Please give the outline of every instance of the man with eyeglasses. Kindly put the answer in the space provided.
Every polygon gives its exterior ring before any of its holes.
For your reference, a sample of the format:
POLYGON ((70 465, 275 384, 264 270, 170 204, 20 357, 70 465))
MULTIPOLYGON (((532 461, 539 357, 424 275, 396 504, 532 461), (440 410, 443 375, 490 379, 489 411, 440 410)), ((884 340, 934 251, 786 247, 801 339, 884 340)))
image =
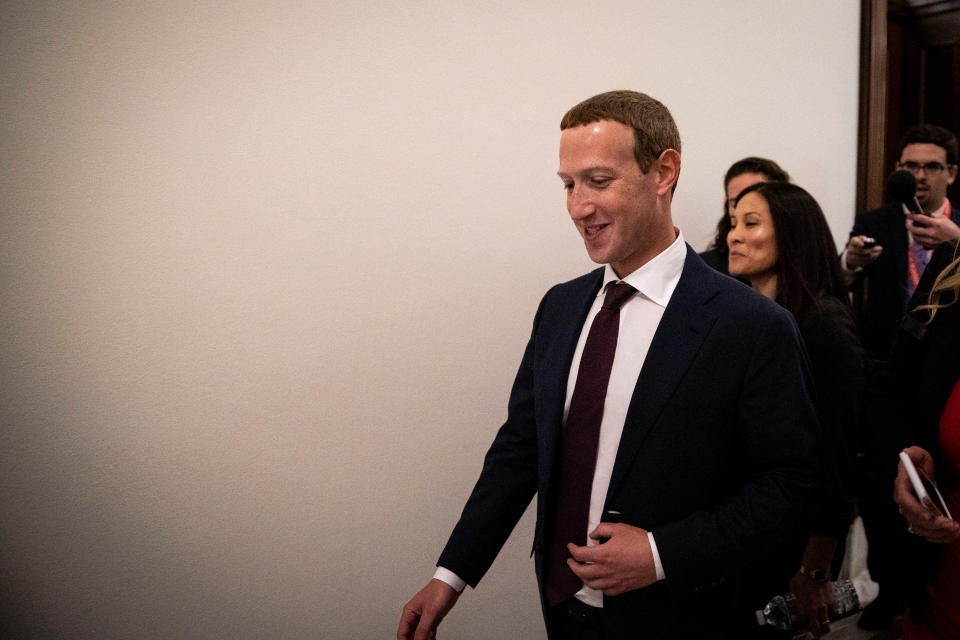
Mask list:
POLYGON ((901 142, 901 156, 896 168, 910 170, 917 179, 916 196, 923 213, 911 213, 901 203, 893 203, 858 216, 842 257, 843 268, 855 275, 855 281, 863 279, 865 303, 862 315, 863 344, 869 356, 883 359, 887 356, 899 322, 932 250, 944 242, 960 240, 960 212, 950 204, 946 197, 947 188, 957 177, 958 140, 950 131, 934 125, 920 124, 909 128, 901 142))
POLYGON ((879 629, 889 625, 894 615, 902 612, 904 599, 902 588, 909 569, 898 562, 906 535, 891 496, 892 479, 896 472, 896 455, 902 445, 897 436, 903 425, 894 424, 893 388, 894 371, 889 363, 889 354, 906 307, 933 250, 942 243, 960 240, 960 213, 947 199, 946 192, 957 176, 958 142, 954 134, 938 125, 918 124, 907 130, 901 142, 898 168, 910 171, 917 179, 916 197, 923 213, 909 212, 903 204, 896 202, 858 216, 842 256, 842 265, 851 278, 862 341, 867 356, 865 397, 863 402, 858 475, 860 486, 858 500, 869 544, 868 565, 872 577, 881 585, 879 597, 869 605, 859 621, 861 628, 879 629))

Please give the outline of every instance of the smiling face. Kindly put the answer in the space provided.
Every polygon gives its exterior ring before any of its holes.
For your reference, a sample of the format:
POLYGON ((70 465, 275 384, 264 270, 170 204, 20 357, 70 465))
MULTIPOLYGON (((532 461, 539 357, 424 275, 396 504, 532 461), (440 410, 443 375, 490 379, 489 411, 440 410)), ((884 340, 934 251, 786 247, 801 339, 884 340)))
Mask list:
POLYGON ((568 211, 582 238, 590 258, 597 263, 609 263, 619 277, 625 277, 672 244, 675 235, 669 209, 670 190, 679 172, 679 153, 668 149, 654 162, 647 173, 642 172, 634 156, 634 134, 630 127, 615 121, 602 120, 585 125, 565 129, 561 135, 558 173, 565 186, 568 211))
MULTIPOLYGON (((952 184, 957 174, 957 168, 954 164, 935 174, 924 171, 915 174, 917 181, 916 198, 925 212, 931 213, 941 206, 946 195, 947 187, 952 184)), ((938 163, 943 165, 947 164, 946 150, 938 145, 930 143, 914 143, 906 145, 901 153, 900 163, 912 162, 917 164, 938 163)))
POLYGON ((727 236, 727 242, 729 250, 729 272, 734 275, 746 278, 753 284, 774 277, 778 256, 774 224, 767 201, 759 194, 752 192, 742 196, 730 218, 731 229, 727 236))

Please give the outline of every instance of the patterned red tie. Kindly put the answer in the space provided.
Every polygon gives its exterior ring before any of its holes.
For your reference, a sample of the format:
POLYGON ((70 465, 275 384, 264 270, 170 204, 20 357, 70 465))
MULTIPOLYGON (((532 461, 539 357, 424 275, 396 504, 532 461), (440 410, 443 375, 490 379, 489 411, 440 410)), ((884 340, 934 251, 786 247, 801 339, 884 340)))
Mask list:
POLYGON ((581 546, 586 543, 589 507, 605 398, 618 338, 620 306, 637 291, 632 286, 621 282, 608 284, 602 307, 593 319, 583 351, 570 407, 562 435, 561 449, 555 474, 556 487, 548 532, 551 539, 546 565, 545 587, 548 603, 554 605, 563 602, 580 590, 583 584, 565 563, 569 555, 565 544, 572 542, 581 546))

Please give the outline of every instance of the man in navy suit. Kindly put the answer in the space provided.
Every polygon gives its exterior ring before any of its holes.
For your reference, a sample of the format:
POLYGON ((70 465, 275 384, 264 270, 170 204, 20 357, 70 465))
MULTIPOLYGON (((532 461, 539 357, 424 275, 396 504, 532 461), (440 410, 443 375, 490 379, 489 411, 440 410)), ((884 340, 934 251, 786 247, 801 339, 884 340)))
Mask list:
POLYGON ((871 358, 887 359, 900 320, 905 313, 907 303, 933 250, 945 242, 960 240, 960 210, 952 206, 946 196, 948 187, 956 179, 958 168, 958 140, 950 131, 936 125, 920 124, 909 128, 901 140, 898 168, 911 171, 917 179, 916 197, 923 213, 909 212, 899 201, 857 216, 842 258, 844 267, 864 286, 863 305, 859 312, 864 349, 871 358), (864 247, 867 238, 872 238, 877 246, 864 247))
POLYGON ((898 201, 857 216, 842 258, 842 263, 852 279, 859 328, 867 358, 867 379, 859 449, 858 502, 869 544, 868 563, 872 578, 880 584, 880 595, 867 608, 858 622, 865 629, 878 629, 890 626, 893 616, 903 611, 905 598, 903 588, 914 569, 903 562, 905 538, 901 517, 890 498, 898 451, 911 442, 900 442, 901 425, 890 422, 897 412, 890 404, 896 396, 890 389, 894 373, 889 362, 891 347, 911 296, 934 249, 945 242, 960 240, 960 211, 947 200, 947 188, 957 178, 958 140, 950 131, 936 125, 918 124, 908 129, 901 140, 898 168, 913 172, 917 180, 916 197, 923 213, 913 213, 898 201), (877 246, 864 246, 869 237, 877 246))
POLYGON ((680 138, 669 110, 651 97, 627 90, 596 95, 572 108, 562 119, 558 174, 567 192, 567 208, 592 260, 605 266, 579 278, 553 287, 543 298, 510 397, 507 419, 487 453, 482 473, 440 558, 434 578, 404 606, 397 638, 430 639, 466 584, 477 585, 535 493, 538 497, 533 552, 548 633, 551 638, 637 638, 727 637, 730 633, 743 563, 794 523, 820 476, 813 454, 818 427, 808 390, 806 364, 791 314, 744 286, 710 269, 685 242, 672 220, 671 203, 681 164, 680 138), (624 287, 623 282, 635 289, 619 307, 619 332, 603 398, 595 455, 581 468, 571 468, 567 436, 583 364, 591 359, 591 326, 608 310, 607 289, 624 287), (567 504, 559 496, 572 478, 585 477, 589 508, 584 529, 567 537, 558 525, 567 504), (573 582, 569 595, 558 596, 557 584, 573 582))

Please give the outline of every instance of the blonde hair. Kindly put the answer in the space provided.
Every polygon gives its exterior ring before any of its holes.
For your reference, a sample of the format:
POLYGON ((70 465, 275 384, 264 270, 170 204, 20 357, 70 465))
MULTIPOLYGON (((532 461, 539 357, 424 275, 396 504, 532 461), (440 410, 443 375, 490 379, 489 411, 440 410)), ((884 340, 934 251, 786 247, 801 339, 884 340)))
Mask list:
POLYGON ((954 257, 951 263, 939 273, 932 287, 926 304, 917 306, 917 310, 929 310, 929 316, 926 321, 927 325, 931 322, 939 309, 953 305, 960 297, 960 254, 960 243, 954 250, 954 257))

